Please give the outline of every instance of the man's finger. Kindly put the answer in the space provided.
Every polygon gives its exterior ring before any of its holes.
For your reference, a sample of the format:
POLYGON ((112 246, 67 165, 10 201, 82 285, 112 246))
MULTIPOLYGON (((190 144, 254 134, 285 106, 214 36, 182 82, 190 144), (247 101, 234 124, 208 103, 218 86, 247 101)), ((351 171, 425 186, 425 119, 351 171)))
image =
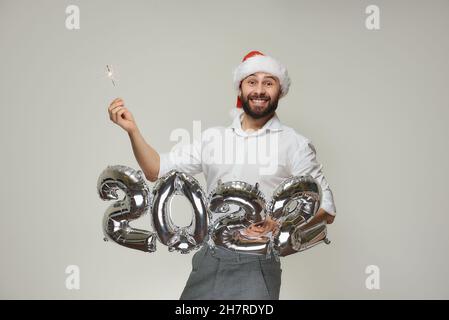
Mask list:
POLYGON ((111 110, 116 106, 122 104, 123 106, 124 102, 122 99, 118 98, 114 100, 110 105, 108 109, 111 110))
POLYGON ((116 109, 112 110, 111 109, 110 114, 112 118, 113 122, 116 122, 116 117, 115 113, 116 115, 116 110, 114 110, 116 109))
POLYGON ((109 108, 119 100, 121 98, 117 98, 115 99, 110 103, 109 108))
POLYGON ((114 122, 117 122, 118 118, 117 117, 117 112, 119 112, 122 107, 123 106, 120 106, 116 107, 113 111, 112 109, 112 113, 114 120, 114 122))
POLYGON ((118 108, 123 107, 125 106, 122 104, 118 104, 114 106, 111 110, 111 112, 115 112, 114 111, 116 112, 118 108))
POLYGON ((125 108, 124 107, 123 105, 118 105, 114 107, 110 112, 113 114, 120 110, 121 108, 125 108))
POLYGON ((116 102, 112 104, 109 108, 110 111, 111 109, 111 111, 118 106, 120 106, 124 105, 124 102, 122 101, 116 101, 116 102))
POLYGON ((126 112, 126 111, 124 108, 120 110, 117 112, 117 121, 120 117, 121 119, 122 114, 126 112))

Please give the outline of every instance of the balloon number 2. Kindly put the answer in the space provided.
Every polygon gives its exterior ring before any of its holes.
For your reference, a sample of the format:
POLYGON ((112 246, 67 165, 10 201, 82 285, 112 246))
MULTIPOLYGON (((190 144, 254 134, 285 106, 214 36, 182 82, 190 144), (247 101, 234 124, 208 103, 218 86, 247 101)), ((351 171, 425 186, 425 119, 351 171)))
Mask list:
POLYGON ((206 197, 198 181, 186 173, 175 171, 171 171, 157 181, 151 191, 140 172, 125 166, 117 165, 107 167, 98 177, 97 188, 100 198, 104 200, 116 200, 105 212, 103 220, 104 240, 111 240, 122 246, 147 252, 156 252, 156 240, 167 246, 170 251, 178 251, 182 253, 188 253, 206 244, 212 247, 219 246, 229 250, 250 254, 284 256, 305 250, 323 241, 328 244, 326 222, 310 224, 320 205, 321 191, 319 184, 310 176, 292 177, 285 180, 275 189, 271 201, 267 203, 257 184, 254 186, 243 181, 218 182, 217 187, 206 197), (173 197, 179 195, 186 197, 193 209, 193 215, 190 225, 183 227, 176 226, 171 216, 171 204, 173 197), (130 222, 139 218, 151 211, 151 221, 153 232, 131 227, 130 222), (118 191, 124 192, 123 198, 119 199, 118 191))

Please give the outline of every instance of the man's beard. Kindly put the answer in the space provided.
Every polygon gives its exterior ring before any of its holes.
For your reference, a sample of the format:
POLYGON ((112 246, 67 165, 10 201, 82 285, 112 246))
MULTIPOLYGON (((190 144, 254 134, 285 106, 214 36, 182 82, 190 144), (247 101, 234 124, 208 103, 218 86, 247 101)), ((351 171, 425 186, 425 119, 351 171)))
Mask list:
POLYGON ((260 96, 254 96, 246 98, 241 97, 242 106, 245 113, 249 115, 251 117, 255 119, 259 119, 274 114, 278 106, 278 103, 279 99, 277 96, 272 102, 270 98, 268 105, 265 110, 261 112, 257 112, 253 110, 252 110, 249 104, 249 99, 264 98, 268 97, 264 95, 260 96))

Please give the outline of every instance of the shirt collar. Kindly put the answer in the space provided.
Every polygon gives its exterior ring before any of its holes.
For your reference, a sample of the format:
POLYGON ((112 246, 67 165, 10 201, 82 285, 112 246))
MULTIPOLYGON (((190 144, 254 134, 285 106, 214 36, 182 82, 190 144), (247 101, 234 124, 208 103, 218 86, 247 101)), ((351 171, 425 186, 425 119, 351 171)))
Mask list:
POLYGON ((245 136, 252 135, 256 133, 258 134, 262 133, 266 131, 282 131, 282 125, 276 113, 274 115, 270 120, 268 120, 262 128, 254 132, 247 132, 242 129, 241 125, 242 117, 244 116, 244 112, 241 113, 234 117, 233 121, 230 126, 235 132, 241 135, 245 136))

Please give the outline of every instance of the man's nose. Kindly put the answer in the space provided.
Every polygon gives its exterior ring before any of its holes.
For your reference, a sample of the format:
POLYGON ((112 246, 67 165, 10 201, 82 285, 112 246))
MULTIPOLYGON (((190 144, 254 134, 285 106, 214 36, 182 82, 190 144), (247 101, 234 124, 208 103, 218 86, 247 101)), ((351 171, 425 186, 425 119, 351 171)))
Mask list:
POLYGON ((255 89, 256 93, 261 94, 265 94, 265 88, 262 83, 259 83, 256 87, 255 89))

